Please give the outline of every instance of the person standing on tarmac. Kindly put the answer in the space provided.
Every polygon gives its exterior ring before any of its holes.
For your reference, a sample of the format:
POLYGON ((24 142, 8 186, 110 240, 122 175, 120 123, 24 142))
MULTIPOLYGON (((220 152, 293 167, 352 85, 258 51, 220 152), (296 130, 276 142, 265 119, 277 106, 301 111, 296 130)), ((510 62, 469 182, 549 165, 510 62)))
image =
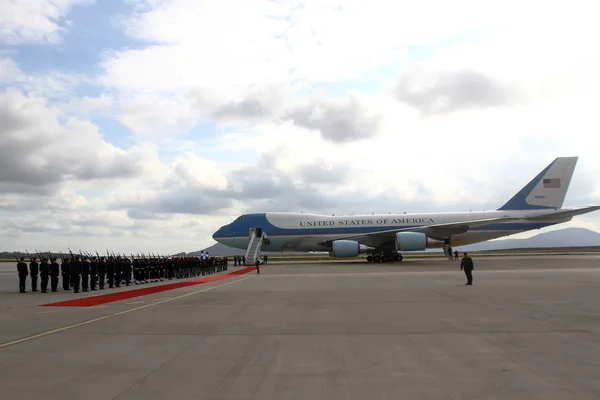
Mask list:
POLYGON ((17 267, 19 278, 19 285, 20 293, 26 293, 26 279, 28 275, 27 265, 24 261, 24 257, 21 257, 18 262, 17 267))
POLYGON ((469 257, 467 252, 465 252, 463 256, 463 258, 461 262, 461 270, 464 270, 465 273, 467 278, 467 282, 466 285, 472 285, 473 280, 472 273, 473 269, 474 271, 474 267, 473 260, 469 257))
POLYGON ((260 274, 260 260, 257 258, 255 262, 256 270, 257 270, 257 274, 260 274))
POLYGON ((50 266, 47 258, 43 258, 40 264, 41 287, 41 293, 47 293, 48 286, 50 274, 50 266))
POLYGON ((71 264, 70 260, 65 256, 61 256, 61 263, 60 267, 62 276, 63 290, 68 291, 66 290, 70 290, 71 286, 71 275, 70 277, 71 264))
POLYGON ((58 290, 60 267, 58 263, 57 264, 57 260, 56 256, 51 258, 50 271, 50 275, 51 291, 53 292, 57 292, 58 290))
POLYGON ((39 272, 39 265, 37 262, 35 257, 33 257, 30 262, 29 268, 30 270, 31 282, 32 292, 37 292, 37 284, 39 272))

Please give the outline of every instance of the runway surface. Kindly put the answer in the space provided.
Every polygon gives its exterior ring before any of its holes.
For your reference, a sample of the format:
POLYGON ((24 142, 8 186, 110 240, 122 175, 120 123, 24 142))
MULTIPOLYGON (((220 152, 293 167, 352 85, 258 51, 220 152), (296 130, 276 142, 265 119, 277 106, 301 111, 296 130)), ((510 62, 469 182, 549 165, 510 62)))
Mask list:
MULTIPOLYGON (((474 286, 468 286, 456 260, 408 260, 396 264, 338 263, 281 263, 261 267, 261 274, 248 274, 89 307, 40 307, 45 303, 78 298, 74 293, 17 293, 16 265, 0 265, 0 386, 3 398, 14 399, 362 399, 599 399, 600 391, 600 256, 475 258, 474 286)), ((241 269, 230 266, 228 273, 241 269)))

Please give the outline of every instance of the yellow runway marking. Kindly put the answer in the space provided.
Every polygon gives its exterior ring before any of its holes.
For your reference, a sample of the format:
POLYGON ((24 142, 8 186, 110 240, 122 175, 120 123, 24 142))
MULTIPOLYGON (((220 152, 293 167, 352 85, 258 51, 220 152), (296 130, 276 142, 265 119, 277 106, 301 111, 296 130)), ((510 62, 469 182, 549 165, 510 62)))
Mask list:
POLYGON ((197 291, 166 299, 134 308, 116 313, 100 317, 86 321, 44 332, 12 341, 0 344, 0 349, 27 341, 47 336, 52 334, 61 332, 78 327, 86 325, 113 317, 136 311, 161 304, 194 295, 200 293, 209 291, 218 288, 226 286, 246 280, 252 277, 246 277, 241 279, 240 279, 204 289, 197 291))

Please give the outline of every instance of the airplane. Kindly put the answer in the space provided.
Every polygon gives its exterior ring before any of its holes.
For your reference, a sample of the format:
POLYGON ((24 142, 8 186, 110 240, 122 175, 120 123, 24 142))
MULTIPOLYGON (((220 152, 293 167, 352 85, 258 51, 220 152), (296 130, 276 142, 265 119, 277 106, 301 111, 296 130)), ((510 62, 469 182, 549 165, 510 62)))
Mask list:
POLYGON ((502 206, 494 211, 385 214, 338 216, 292 212, 272 212, 243 214, 230 223, 221 227, 212 236, 215 241, 233 248, 247 249, 251 240, 262 240, 259 251, 278 252, 328 252, 331 257, 357 257, 361 254, 367 254, 367 262, 402 261, 402 252, 419 251, 434 248, 443 248, 445 255, 452 259, 448 251, 451 247, 460 246, 491 240, 570 221, 573 217, 598 210, 600 206, 590 206, 567 209, 561 208, 579 157, 558 157, 502 206))

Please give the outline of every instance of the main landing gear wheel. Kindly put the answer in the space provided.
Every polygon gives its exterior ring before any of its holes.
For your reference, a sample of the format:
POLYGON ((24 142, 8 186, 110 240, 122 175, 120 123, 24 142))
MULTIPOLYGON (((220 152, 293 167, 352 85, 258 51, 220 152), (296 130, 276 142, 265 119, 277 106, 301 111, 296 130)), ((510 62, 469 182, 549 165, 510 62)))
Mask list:
POLYGON ((376 263, 385 262, 398 261, 402 261, 403 258, 401 254, 369 254, 366 258, 368 263, 372 262, 376 263))

